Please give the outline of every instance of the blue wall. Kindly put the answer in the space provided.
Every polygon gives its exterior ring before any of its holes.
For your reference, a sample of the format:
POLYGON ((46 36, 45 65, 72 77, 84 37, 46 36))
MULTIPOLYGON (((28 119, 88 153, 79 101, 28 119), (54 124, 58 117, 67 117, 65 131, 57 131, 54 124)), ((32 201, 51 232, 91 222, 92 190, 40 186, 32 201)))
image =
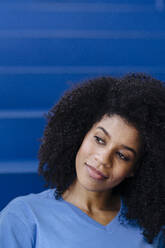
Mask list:
POLYGON ((165 81, 165 1, 161 0, 92 0, 63 0, 58 1, 20 0, 1 0, 0 5, 0 126, 0 193, 1 197, 0 204, 0 210, 14 197, 32 192, 38 192, 44 189, 44 181, 37 176, 37 153, 39 146, 39 140, 42 135, 45 124, 44 114, 60 97, 64 91, 72 83, 97 76, 106 75, 119 76, 128 72, 147 72, 160 79, 165 81))

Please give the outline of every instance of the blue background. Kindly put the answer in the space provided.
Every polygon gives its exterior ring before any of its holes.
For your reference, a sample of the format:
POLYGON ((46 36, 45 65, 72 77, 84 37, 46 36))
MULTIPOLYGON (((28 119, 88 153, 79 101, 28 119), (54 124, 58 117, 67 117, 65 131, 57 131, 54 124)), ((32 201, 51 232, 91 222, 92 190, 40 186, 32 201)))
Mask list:
POLYGON ((82 0, 62 1, 16 0, 1 0, 0 5, 0 138, 0 209, 4 207, 12 198, 32 192, 38 192, 44 190, 44 180, 37 175, 37 154, 42 134, 46 123, 44 115, 60 97, 71 84, 97 76, 108 75, 119 76, 129 72, 146 72, 159 79, 165 81, 165 0, 159 0, 82 0))

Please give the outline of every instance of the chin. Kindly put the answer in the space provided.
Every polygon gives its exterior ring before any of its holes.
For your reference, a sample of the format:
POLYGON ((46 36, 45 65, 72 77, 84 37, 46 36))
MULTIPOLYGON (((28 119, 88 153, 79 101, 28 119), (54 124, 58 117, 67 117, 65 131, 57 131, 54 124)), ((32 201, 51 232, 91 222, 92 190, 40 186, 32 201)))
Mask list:
POLYGON ((81 186, 83 188, 88 191, 93 192, 102 192, 111 190, 111 188, 107 188, 100 186, 102 185, 98 185, 94 184, 96 185, 92 184, 79 182, 79 183, 81 186))

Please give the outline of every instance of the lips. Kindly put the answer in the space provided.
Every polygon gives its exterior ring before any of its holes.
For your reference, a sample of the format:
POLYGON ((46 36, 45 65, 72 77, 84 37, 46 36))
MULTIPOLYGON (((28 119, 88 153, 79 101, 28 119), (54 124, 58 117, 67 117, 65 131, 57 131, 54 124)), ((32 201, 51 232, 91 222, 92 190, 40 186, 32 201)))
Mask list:
POLYGON ((88 163, 85 163, 87 167, 89 174, 92 178, 101 180, 109 178, 106 176, 106 175, 96 169, 92 166, 87 164, 88 163))

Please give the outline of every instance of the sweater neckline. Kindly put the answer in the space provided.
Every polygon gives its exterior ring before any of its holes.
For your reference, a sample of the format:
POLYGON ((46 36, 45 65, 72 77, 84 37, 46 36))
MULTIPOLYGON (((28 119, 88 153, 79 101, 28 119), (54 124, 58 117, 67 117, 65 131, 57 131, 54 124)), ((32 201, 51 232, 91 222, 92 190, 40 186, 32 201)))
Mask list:
POLYGON ((104 225, 98 222, 91 217, 86 213, 79 208, 73 204, 63 199, 62 195, 59 200, 72 209, 79 217, 85 219, 83 220, 89 223, 89 224, 93 225, 97 228, 107 231, 111 233, 116 229, 119 224, 119 217, 121 213, 121 211, 123 207, 123 202, 121 196, 120 199, 120 209, 116 216, 111 220, 108 224, 104 225))

